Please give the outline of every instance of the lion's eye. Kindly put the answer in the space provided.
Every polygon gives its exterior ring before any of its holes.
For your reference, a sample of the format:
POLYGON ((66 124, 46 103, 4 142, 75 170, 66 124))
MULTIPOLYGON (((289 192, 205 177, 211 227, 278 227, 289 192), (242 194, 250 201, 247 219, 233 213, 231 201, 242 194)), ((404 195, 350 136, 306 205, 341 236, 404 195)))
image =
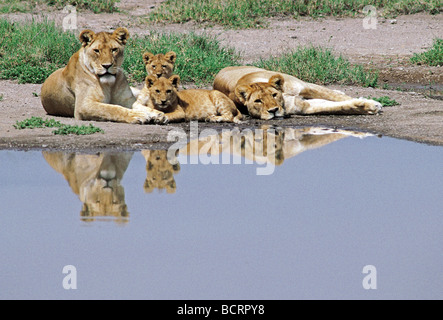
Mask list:
POLYGON ((168 90, 170 89, 166 90, 166 93, 169 94, 173 91, 172 90, 168 90))
POLYGON ((262 102, 261 99, 257 99, 253 102, 256 103, 261 103, 262 102))
POLYGON ((156 66, 151 66, 153 67, 151 68, 155 70, 156 68, 156 66))
POLYGON ((274 98, 278 96, 278 94, 277 93, 273 93, 272 95, 274 98))
POLYGON ((94 50, 95 53, 99 53, 101 51, 98 49, 94 49, 94 50))
POLYGON ((160 93, 160 89, 159 91, 157 88, 156 93, 160 93))
POLYGON ((162 67, 164 70, 167 66, 166 65, 162 65, 162 67))
POLYGON ((111 51, 114 53, 116 53, 118 50, 118 48, 113 48, 111 51))

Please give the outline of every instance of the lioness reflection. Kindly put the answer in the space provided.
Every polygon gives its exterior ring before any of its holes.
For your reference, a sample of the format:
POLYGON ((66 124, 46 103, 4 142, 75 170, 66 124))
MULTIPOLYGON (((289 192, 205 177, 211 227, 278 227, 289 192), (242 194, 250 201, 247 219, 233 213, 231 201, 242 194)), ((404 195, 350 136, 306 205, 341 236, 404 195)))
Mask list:
MULTIPOLYGON (((285 160, 295 156, 307 150, 314 149, 349 136, 362 138, 372 134, 324 128, 274 128, 266 126, 257 130, 246 129, 241 131, 236 129, 210 135, 191 141, 181 148, 176 150, 141 150, 146 162, 145 174, 146 176, 143 188, 146 193, 151 193, 156 189, 160 191, 165 190, 168 194, 175 193, 177 188, 175 177, 180 171, 180 165, 177 160, 178 154, 191 155, 218 156, 222 154, 235 155, 248 160, 244 163, 270 163, 278 166, 283 164, 285 160), (173 159, 167 159, 171 154, 173 159)), ((83 221, 93 221, 101 217, 113 217, 117 223, 124 223, 128 221, 129 214, 125 200, 125 193, 121 182, 134 153, 98 154, 89 154, 54 152, 43 152, 44 157, 51 167, 64 176, 72 190, 83 203, 80 215, 83 221)))
POLYGON ((129 215, 125 201, 125 194, 121 181, 132 157, 133 153, 104 154, 83 154, 55 152, 43 152, 44 157, 51 167, 64 176, 72 190, 79 198, 83 203, 80 215, 83 221, 93 221, 99 217, 113 217, 119 223, 127 222, 129 215))
POLYGON ((351 136, 362 138, 373 134, 352 131, 323 128, 275 128, 268 126, 264 126, 258 130, 245 129, 241 131, 237 129, 226 131, 216 135, 210 135, 190 142, 184 147, 179 150, 179 154, 190 155, 216 155, 224 153, 238 155, 252 162, 261 163, 270 163, 277 166, 282 165, 285 160, 293 157, 305 151, 321 147, 335 141, 351 136))

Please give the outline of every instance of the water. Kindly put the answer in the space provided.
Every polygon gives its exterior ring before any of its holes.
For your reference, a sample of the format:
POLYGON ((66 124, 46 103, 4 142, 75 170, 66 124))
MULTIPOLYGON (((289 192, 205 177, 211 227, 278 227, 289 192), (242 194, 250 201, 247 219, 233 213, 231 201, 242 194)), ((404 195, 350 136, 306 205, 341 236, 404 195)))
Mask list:
MULTIPOLYGON (((288 130, 275 139, 278 150, 276 158, 268 156, 277 166, 267 165, 257 148, 253 151, 247 147, 263 140, 246 135, 240 140, 247 156, 230 156, 230 164, 203 164, 208 158, 208 145, 200 144, 201 155, 188 156, 184 150, 177 154, 178 165, 165 164, 166 151, 147 151, 130 153, 93 155, 32 152, 0 151, 0 243, 0 299, 439 299, 443 298, 443 257, 442 253, 443 209, 443 148, 372 136, 324 132, 320 129, 288 130), (77 290, 65 290, 63 280, 71 274, 62 272, 66 265, 75 266, 77 290), (377 289, 364 289, 370 276, 377 289), (374 266, 376 272, 363 273, 363 267, 374 266), (259 163, 247 161, 255 151, 259 163)), ((227 163, 226 157, 218 156, 219 162, 227 163)))

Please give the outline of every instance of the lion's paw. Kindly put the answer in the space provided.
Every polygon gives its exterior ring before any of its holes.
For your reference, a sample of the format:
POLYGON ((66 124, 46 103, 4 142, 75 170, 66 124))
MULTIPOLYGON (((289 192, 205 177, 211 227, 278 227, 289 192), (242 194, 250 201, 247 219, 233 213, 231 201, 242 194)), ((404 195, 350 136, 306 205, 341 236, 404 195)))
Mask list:
POLYGON ((362 98, 356 99, 355 106, 361 111, 365 114, 374 115, 380 113, 382 109, 382 104, 374 100, 364 98, 360 97, 362 98))
POLYGON ((140 109, 137 110, 132 110, 129 116, 128 122, 130 123, 137 124, 144 124, 150 121, 151 116, 150 115, 147 111, 140 109))

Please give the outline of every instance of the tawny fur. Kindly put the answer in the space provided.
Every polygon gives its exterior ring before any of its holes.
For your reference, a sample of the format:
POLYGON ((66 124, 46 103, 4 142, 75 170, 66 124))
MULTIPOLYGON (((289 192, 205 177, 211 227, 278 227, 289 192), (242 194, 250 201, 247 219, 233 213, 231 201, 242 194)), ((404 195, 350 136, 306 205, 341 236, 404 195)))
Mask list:
POLYGON ((137 108, 147 107, 151 110, 156 110, 164 113, 166 122, 178 122, 186 120, 188 121, 192 120, 212 122, 231 122, 240 123, 242 119, 242 114, 237 109, 233 101, 221 92, 214 90, 195 89, 178 91, 179 81, 180 79, 178 75, 174 75, 168 79, 162 77, 158 78, 154 76, 146 76, 145 84, 137 100, 137 108))
POLYGON ((156 78, 164 77, 168 78, 172 76, 175 66, 176 56, 176 52, 171 51, 164 54, 159 54, 155 55, 150 52, 145 52, 143 55, 143 59, 147 73, 147 75, 153 75, 158 77, 156 78))
POLYGON ((59 152, 43 152, 44 158, 52 168, 64 176, 72 190, 79 198, 83 204, 81 212, 81 218, 85 221, 93 221, 98 218, 111 216, 116 218, 116 222, 126 222, 129 215, 125 199, 125 193, 121 181, 132 157, 132 153, 106 154, 82 154, 59 152))
POLYGON ((79 36, 82 46, 70 59, 66 67, 56 71, 47 78, 42 87, 41 94, 41 102, 47 113, 51 115, 73 117, 80 120, 87 120, 110 121, 130 123, 145 123, 156 119, 157 113, 150 113, 146 110, 132 110, 132 105, 136 100, 130 88, 121 66, 124 58, 124 47, 129 37, 129 31, 125 28, 118 28, 112 33, 105 32, 95 33, 90 30, 83 30, 79 36))
POLYGON ((284 110, 284 115, 300 114, 304 115, 311 114, 378 114, 381 110, 381 104, 373 100, 362 98, 353 98, 341 92, 327 88, 323 86, 305 82, 293 76, 286 74, 274 72, 259 68, 247 66, 238 66, 236 67, 228 67, 221 70, 214 79, 213 89, 218 90, 224 93, 235 102, 238 108, 243 112, 247 112, 254 117, 264 119, 270 119, 275 116, 282 115, 274 111, 274 107, 270 108, 268 104, 264 103, 258 105, 254 102, 259 100, 256 95, 266 96, 270 100, 270 92, 266 92, 266 88, 272 88, 273 86, 270 80, 277 75, 280 75, 283 79, 281 91, 284 103, 280 105, 284 110), (261 112, 253 112, 254 108, 259 109, 261 112), (268 112, 269 109, 274 112, 268 112))

